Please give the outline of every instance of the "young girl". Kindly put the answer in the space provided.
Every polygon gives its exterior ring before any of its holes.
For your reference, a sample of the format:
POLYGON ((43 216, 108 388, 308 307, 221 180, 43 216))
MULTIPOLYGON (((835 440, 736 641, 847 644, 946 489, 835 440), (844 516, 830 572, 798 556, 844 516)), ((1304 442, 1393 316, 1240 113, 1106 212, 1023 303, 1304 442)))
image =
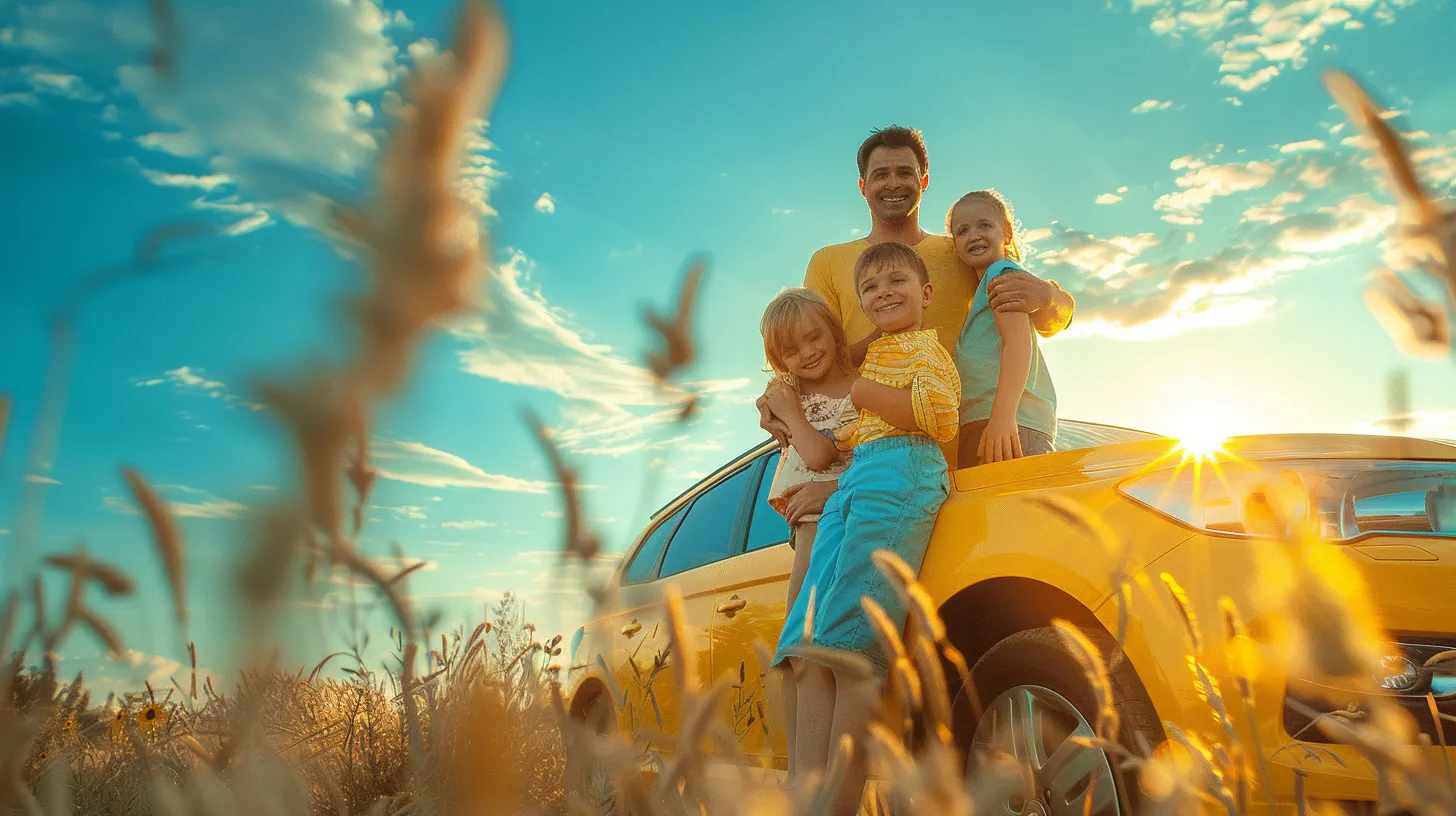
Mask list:
POLYGON ((988 304, 987 283, 1006 271, 1023 270, 1012 206, 995 189, 969 192, 949 209, 946 226, 958 256, 970 266, 976 279, 975 295, 956 347, 957 366, 961 380, 960 431, 957 466, 964 467, 1051 452, 1056 428, 1056 400, 1054 388, 1027 313, 995 313, 988 304))
MULTIPOLYGON (((845 432, 859 419, 849 394, 855 375, 841 325, 818 294, 799 287, 782 292, 770 302, 760 322, 765 354, 776 375, 766 394, 771 412, 789 427, 789 447, 782 453, 770 489, 769 504, 789 518, 787 489, 813 481, 835 481, 849 464, 850 452, 838 450, 833 436, 845 432)), ((795 550, 788 586, 787 608, 792 608, 800 591, 808 565, 820 515, 810 514, 791 520, 790 546, 795 550)), ((796 771, 797 686, 791 675, 785 675, 783 693, 791 772, 796 771)))

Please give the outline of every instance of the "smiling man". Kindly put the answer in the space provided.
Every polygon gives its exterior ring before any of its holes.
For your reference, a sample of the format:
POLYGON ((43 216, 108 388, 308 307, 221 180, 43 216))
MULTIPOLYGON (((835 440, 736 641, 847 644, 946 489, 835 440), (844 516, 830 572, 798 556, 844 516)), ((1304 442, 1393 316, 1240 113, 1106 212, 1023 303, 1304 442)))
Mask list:
MULTIPOLYGON (((880 335, 861 308, 853 271, 857 259, 869 246, 893 241, 911 246, 926 264, 933 289, 931 304, 924 310, 923 327, 937 331, 939 342, 952 354, 970 307, 976 284, 971 270, 956 254, 950 236, 925 232, 919 224, 920 203, 929 183, 928 156, 920 132, 895 125, 872 132, 858 149, 859 188, 871 215, 871 230, 865 238, 821 248, 811 257, 803 285, 823 297, 843 327, 856 366, 863 360, 868 345, 880 335)), ((1029 313, 1033 327, 1044 336, 1051 336, 1070 325, 1074 308, 1073 298, 1056 284, 1022 271, 999 276, 989 284, 988 299, 994 311, 1029 313)), ((836 483, 815 482, 790 496, 787 510, 791 522, 802 514, 819 512, 836 483)), ((781 440, 786 429, 767 410, 766 402, 760 397, 761 426, 781 440)))

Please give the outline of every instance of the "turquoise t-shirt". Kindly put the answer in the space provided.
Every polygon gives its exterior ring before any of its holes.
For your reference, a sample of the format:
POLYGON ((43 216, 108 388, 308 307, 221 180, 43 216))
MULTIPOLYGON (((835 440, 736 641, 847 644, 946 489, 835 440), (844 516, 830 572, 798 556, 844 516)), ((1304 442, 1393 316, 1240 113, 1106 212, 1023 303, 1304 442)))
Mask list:
MULTIPOLYGON (((1001 335, 988 301, 987 289, 989 280, 1011 270, 1025 271, 1013 261, 1007 259, 996 262, 989 267, 976 289, 969 312, 956 345, 956 361, 961 380, 961 403, 959 420, 961 424, 990 419, 999 377, 1003 345, 1001 335)), ((1054 387, 1040 350, 1036 331, 1028 325, 1032 341, 1032 356, 1026 386, 1018 405, 1016 424, 1054 437, 1056 428, 1056 399, 1054 387)))

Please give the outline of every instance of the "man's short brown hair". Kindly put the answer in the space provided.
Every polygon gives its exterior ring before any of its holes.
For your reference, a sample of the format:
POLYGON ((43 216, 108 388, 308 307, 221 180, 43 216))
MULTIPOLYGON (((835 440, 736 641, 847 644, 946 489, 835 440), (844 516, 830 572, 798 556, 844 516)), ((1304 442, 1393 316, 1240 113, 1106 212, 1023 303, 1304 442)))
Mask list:
POLYGON ((908 245, 897 242, 886 242, 870 246, 857 259, 854 269, 854 284, 857 292, 862 275, 868 270, 889 267, 903 267, 913 269, 918 276, 922 286, 929 283, 928 270, 924 261, 918 253, 908 245))
POLYGON ((857 155, 857 162, 860 179, 865 179, 869 158, 873 150, 879 147, 897 148, 910 147, 918 160, 920 176, 924 177, 928 172, 928 155, 920 131, 896 125, 874 130, 860 146, 857 155))

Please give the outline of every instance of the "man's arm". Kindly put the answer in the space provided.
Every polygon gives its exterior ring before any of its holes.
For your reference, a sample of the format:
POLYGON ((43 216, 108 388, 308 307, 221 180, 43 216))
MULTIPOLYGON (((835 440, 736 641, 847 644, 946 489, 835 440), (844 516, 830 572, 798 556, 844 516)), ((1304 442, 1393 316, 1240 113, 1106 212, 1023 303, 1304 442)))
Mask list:
POLYGON ((1011 271, 998 276, 988 284, 988 299, 993 310, 1000 313, 1017 312, 1029 314, 1032 326, 1038 333, 1045 337, 1053 336, 1069 326, 1073 316, 1075 305, 1072 296, 1052 281, 1044 281, 1029 273, 1022 271, 1011 271))

